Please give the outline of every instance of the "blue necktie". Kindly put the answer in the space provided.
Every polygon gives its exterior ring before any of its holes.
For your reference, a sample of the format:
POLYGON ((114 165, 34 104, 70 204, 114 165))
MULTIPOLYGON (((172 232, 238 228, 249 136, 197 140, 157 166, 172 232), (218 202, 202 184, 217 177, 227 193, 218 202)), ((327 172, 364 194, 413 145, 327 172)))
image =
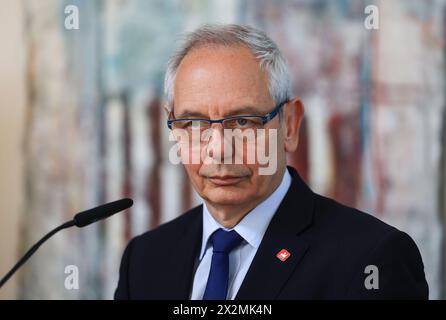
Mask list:
POLYGON ((241 243, 243 239, 236 231, 224 231, 223 229, 219 229, 213 233, 211 237, 211 241, 213 246, 213 252, 210 271, 205 291, 203 296, 203 300, 226 300, 228 287, 229 265, 229 252, 231 251, 241 243))

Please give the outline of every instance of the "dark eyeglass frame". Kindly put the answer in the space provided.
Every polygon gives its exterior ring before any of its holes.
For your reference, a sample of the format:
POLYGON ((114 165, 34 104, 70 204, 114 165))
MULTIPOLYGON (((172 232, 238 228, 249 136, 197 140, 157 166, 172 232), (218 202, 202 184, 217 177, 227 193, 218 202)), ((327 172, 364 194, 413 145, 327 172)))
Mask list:
MULTIPOLYGON (((209 123, 209 127, 214 123, 219 123, 223 125, 223 122, 229 120, 235 120, 240 119, 253 118, 260 119, 263 126, 270 121, 279 113, 281 108, 290 101, 288 100, 284 100, 275 106, 272 111, 263 116, 254 115, 236 116, 213 120, 212 119, 196 118, 185 118, 175 119, 175 118, 167 120, 167 125, 170 130, 172 130, 172 125, 174 122, 185 121, 200 121, 209 123)), ((169 118, 171 115, 173 116, 172 110, 169 114, 169 118)))

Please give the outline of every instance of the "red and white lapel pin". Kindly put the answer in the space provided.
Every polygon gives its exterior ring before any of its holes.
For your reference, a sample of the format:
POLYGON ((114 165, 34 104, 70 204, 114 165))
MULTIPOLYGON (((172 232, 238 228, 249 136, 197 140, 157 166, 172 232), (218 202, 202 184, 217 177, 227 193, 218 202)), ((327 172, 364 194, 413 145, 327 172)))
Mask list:
POLYGON ((285 249, 283 249, 279 251, 276 255, 277 258, 283 262, 287 260, 291 255, 291 253, 285 249))

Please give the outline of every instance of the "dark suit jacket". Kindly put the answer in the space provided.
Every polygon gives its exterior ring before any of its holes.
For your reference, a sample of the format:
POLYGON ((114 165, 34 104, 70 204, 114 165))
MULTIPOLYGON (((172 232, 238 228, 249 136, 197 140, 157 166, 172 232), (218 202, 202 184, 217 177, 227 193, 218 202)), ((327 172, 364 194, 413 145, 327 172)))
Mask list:
MULTIPOLYGON (((346 206, 312 192, 293 168, 288 167, 293 178, 291 186, 272 219, 235 299, 428 299, 428 286, 425 279, 423 263, 417 246, 408 235, 368 214, 346 206), (366 289, 365 282, 369 274, 364 272, 368 265, 375 265, 378 269, 378 289, 366 289), (292 254, 284 263, 275 256, 282 249, 287 250, 292 254)), ((118 286, 115 293, 115 299, 188 299, 192 288, 195 263, 200 250, 202 233, 202 206, 198 206, 177 218, 153 230, 136 237, 130 241, 123 255, 118 286)))

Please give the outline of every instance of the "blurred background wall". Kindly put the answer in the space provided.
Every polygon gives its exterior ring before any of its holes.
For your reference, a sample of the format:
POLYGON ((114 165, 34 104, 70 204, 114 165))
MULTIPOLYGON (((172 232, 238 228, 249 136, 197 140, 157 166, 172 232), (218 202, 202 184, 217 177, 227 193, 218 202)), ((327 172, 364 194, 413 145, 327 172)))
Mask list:
MULTIPOLYGON (((23 181, 24 158, 23 153, 23 136, 25 112, 26 88, 24 73, 25 43, 23 36, 23 8, 20 1, 8 0, 2 0, 0 14, 0 37, 1 41, 0 60, 0 144, 1 148, 0 155, 0 272, 1 276, 11 268, 18 256, 18 245, 20 237, 19 230, 19 219, 21 215, 24 196, 23 181), (3 9, 8 6, 8 10, 3 9)), ((0 290, 0 298, 13 298, 17 296, 17 278, 13 278, 9 284, 0 290)))
POLYGON ((420 247, 432 299, 446 298, 444 239, 446 204, 445 72, 444 63, 445 51, 446 1, 398 0, 375 1, 311 0, 94 0, 2 0, 0 18, 1 53, 0 170, 0 274, 4 274, 27 248, 49 230, 68 219, 77 211, 125 196, 132 197, 136 204, 125 213, 83 229, 66 230, 44 245, 17 276, 0 291, 0 298, 55 299, 110 299, 116 286, 119 263, 124 246, 130 238, 173 218, 199 202, 180 167, 168 162, 168 132, 162 110, 162 84, 166 61, 176 45, 181 33, 210 22, 249 24, 263 30, 277 42, 290 62, 294 93, 302 98, 307 110, 299 150, 288 158, 315 191, 366 211, 410 234, 420 247), (379 11, 379 29, 366 29, 364 7, 375 4, 379 11), (79 268, 79 290, 67 290, 64 285, 68 264, 79 268), (79 10, 79 30, 66 29, 67 5, 75 5, 79 10))

